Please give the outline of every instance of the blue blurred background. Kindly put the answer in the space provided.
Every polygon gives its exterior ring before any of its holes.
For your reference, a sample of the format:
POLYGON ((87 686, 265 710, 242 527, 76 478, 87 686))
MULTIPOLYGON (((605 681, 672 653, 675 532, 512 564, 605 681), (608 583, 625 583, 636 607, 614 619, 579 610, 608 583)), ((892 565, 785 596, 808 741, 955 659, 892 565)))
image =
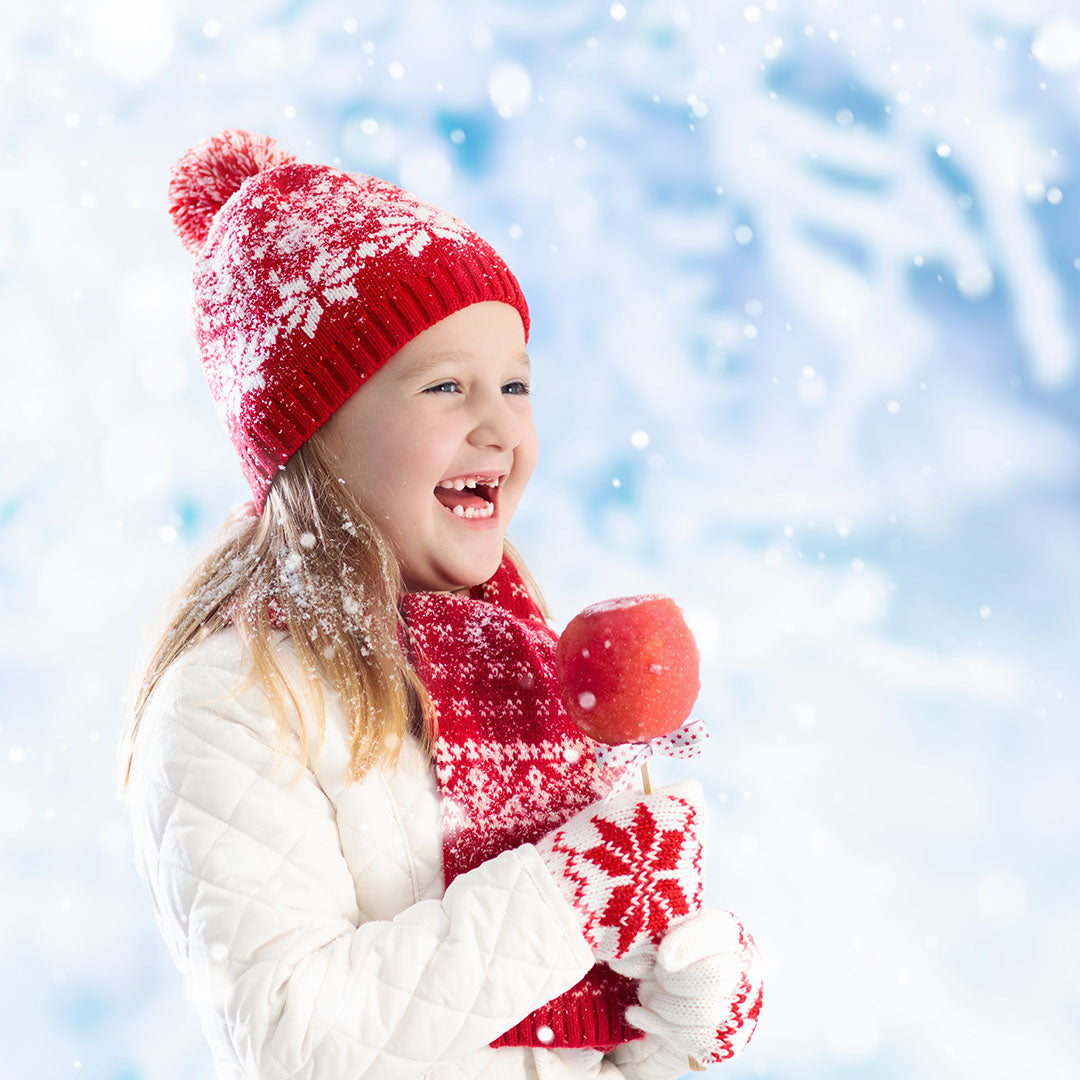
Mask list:
POLYGON ((246 487, 211 403, 189 333, 191 261, 170 229, 167 170, 188 146, 231 125, 271 134, 300 158, 381 175, 462 217, 498 247, 530 299, 540 464, 511 531, 563 624, 590 601, 642 591, 668 592, 684 606, 704 656, 701 714, 713 733, 704 759, 655 766, 658 781, 692 772, 707 782, 713 819, 708 898, 741 914, 767 957, 769 986, 759 1031, 744 1057, 717 1070, 734 1079, 1080 1077, 1080 735, 1077 730, 1080 357, 1080 17, 1075 6, 1034 0, 673 2, 191 2, 40 3, 4 7, 0 277, 5 345, 0 403, 0 1037, 4 1077, 212 1080, 210 1056, 134 869, 113 758, 138 661, 164 602, 246 487))

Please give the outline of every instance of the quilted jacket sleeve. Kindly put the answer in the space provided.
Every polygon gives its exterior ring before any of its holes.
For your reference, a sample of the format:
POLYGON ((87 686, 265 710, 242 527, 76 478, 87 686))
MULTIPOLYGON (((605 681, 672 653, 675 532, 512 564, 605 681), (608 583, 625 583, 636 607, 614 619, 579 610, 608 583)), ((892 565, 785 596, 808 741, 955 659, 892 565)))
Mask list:
POLYGON ((618 1067, 620 1076, 625 1080, 678 1080, 690 1072, 689 1059, 686 1053, 666 1044, 652 1034, 646 1037, 618 1047, 607 1056, 618 1067))
POLYGON ((478 1050, 537 1007, 575 984, 592 965, 592 955, 567 904, 530 845, 508 851, 455 879, 441 900, 420 900, 390 920, 362 921, 352 874, 340 848, 333 805, 309 769, 291 789, 295 759, 274 774, 274 730, 268 708, 253 707, 250 694, 229 698, 238 674, 204 662, 175 665, 160 682, 146 711, 136 743, 129 797, 137 867, 151 894, 159 926, 184 976, 216 1059, 240 1077, 254 1078, 409 1078, 478 1050))

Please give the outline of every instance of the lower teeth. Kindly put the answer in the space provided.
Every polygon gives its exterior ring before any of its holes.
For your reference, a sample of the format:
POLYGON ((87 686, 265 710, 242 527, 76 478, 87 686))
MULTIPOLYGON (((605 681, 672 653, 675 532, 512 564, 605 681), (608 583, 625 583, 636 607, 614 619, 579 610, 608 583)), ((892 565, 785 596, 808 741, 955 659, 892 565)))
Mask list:
POLYGON ((493 504, 489 504, 484 508, 464 508, 460 505, 455 506, 452 512, 459 517, 474 518, 487 518, 493 515, 494 509, 493 504))

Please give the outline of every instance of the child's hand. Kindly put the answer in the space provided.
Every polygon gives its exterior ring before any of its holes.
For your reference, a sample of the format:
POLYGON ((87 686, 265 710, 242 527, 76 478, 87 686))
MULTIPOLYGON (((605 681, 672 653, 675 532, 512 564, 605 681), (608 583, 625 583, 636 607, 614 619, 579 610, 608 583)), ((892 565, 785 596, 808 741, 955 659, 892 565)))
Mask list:
MULTIPOLYGON (((625 1015, 629 1023, 705 1064, 726 1060, 744 1049, 756 1027, 762 1002, 762 977, 760 956, 752 937, 731 912, 705 909, 673 926, 660 944, 654 966, 639 982, 639 1006, 630 1006, 625 1015)), ((617 961, 610 966, 625 974, 636 974, 617 961)))
POLYGON ((587 808, 535 844, 562 892, 578 914, 584 934, 598 960, 605 961, 652 952, 673 921, 696 912, 701 908, 703 847, 701 839, 705 826, 705 808, 701 784, 692 780, 666 786, 649 795, 632 791, 587 808))

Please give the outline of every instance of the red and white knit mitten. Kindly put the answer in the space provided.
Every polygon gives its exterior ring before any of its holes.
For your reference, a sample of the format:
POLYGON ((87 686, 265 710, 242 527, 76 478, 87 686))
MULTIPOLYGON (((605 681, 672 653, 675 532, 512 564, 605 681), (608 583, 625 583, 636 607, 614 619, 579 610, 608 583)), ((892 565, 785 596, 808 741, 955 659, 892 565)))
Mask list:
POLYGON ((640 981, 638 996, 640 1004, 626 1009, 627 1022, 706 1064, 723 1061, 742 1051, 756 1028, 763 999, 761 961, 754 940, 732 913, 713 909, 705 909, 675 925, 659 945, 653 970, 640 981))
POLYGON ((652 951, 673 921, 698 911, 702 903, 703 844, 706 816, 702 787, 697 781, 689 780, 664 787, 649 795, 629 791, 611 800, 589 806, 535 844, 562 892, 579 916, 584 934, 598 960, 605 961, 652 951))

